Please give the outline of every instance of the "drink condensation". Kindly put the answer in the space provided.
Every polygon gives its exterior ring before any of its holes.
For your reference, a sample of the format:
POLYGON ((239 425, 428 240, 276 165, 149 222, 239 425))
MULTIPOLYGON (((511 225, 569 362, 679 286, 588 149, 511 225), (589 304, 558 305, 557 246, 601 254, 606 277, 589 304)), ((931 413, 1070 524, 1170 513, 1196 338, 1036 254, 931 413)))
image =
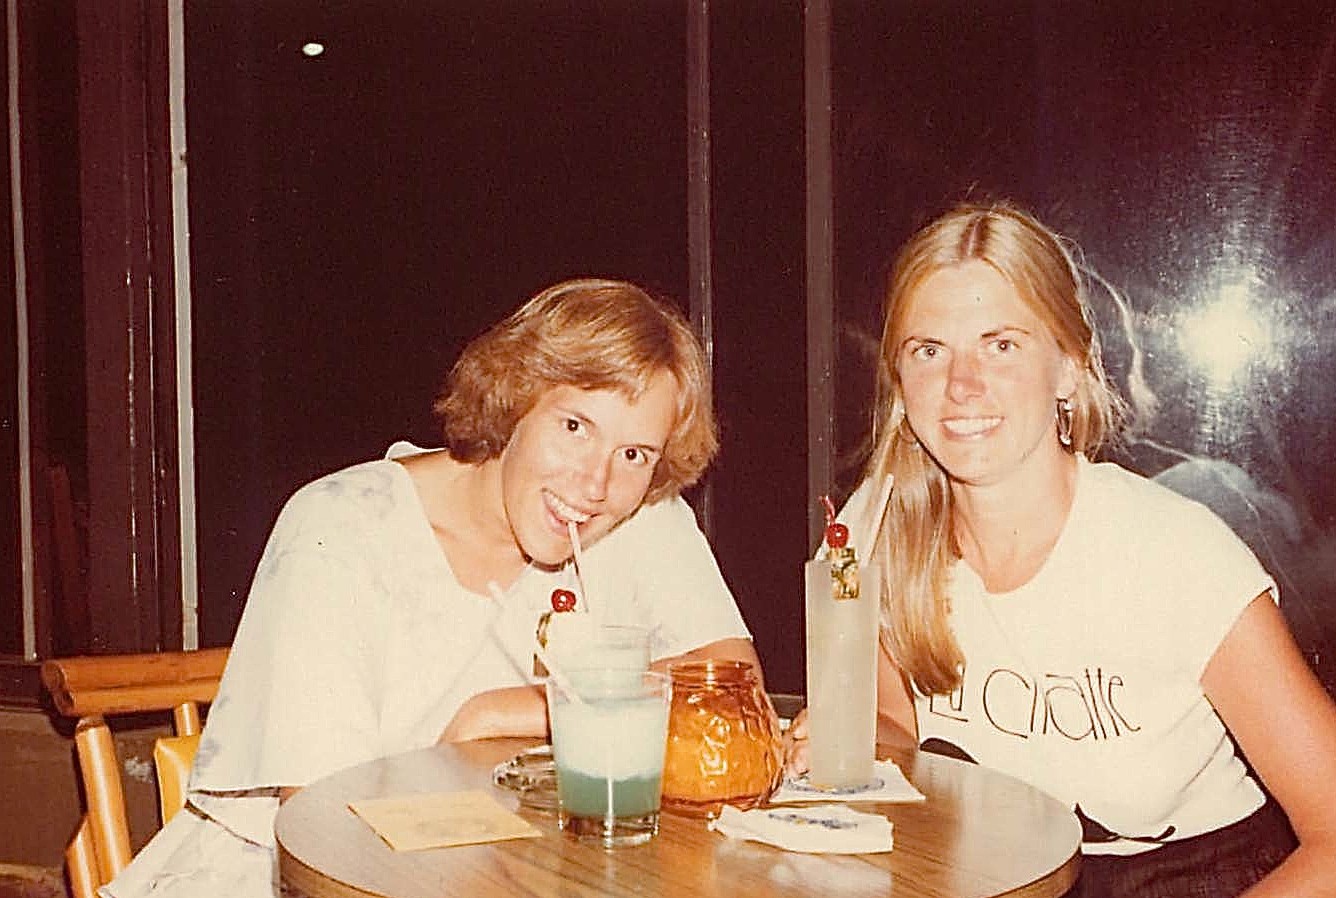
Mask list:
POLYGON ((876 748, 876 664, 880 575, 875 565, 859 564, 859 598, 835 599, 832 587, 831 560, 822 558, 805 563, 807 677, 810 783, 824 789, 857 788, 872 781, 876 748))

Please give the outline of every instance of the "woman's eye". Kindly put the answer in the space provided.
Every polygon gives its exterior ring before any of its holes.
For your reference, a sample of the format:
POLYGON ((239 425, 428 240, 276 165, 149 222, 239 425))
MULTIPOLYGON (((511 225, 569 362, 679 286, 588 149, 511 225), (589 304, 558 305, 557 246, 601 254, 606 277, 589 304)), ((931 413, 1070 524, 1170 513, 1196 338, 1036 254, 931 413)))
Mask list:
POLYGON ((1007 354, 1015 350, 1016 346, 1015 342, 1007 338, 1002 338, 994 341, 993 346, 994 352, 998 354, 1007 354))
POLYGON ((911 350, 910 357, 921 360, 930 360, 936 358, 940 351, 940 347, 934 344, 921 344, 911 350))
POLYGON ((625 460, 634 465, 643 465, 649 462, 649 454, 640 449, 635 447, 627 447, 623 452, 625 460))
POLYGON ((583 431, 583 423, 579 418, 569 417, 564 420, 564 427, 567 432, 574 433, 579 433, 583 431))

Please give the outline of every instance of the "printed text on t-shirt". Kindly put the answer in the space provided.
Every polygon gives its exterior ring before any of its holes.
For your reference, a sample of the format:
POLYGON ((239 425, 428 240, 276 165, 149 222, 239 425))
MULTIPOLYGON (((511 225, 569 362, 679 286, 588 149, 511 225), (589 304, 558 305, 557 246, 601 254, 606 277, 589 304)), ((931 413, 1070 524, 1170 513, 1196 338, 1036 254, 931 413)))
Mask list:
POLYGON ((972 678, 966 669, 960 687, 950 695, 934 695, 929 698, 929 713, 960 722, 969 722, 966 699, 967 690, 979 689, 977 701, 969 704, 979 708, 993 728, 1002 733, 1024 739, 1034 735, 1058 735, 1074 741, 1111 739, 1139 731, 1118 705, 1124 682, 1122 676, 1105 673, 1101 667, 1086 668, 1076 675, 1047 673, 1037 682, 1013 669, 996 668, 981 678, 972 678))

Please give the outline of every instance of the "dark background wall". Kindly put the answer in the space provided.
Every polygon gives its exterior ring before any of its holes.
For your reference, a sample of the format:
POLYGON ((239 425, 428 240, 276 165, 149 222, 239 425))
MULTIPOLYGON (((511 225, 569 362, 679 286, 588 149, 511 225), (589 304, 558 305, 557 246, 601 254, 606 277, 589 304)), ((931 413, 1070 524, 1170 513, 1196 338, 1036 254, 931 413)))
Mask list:
MULTIPOLYGON (((685 5, 665 2, 288 3, 190 5, 187 26, 202 625, 207 643, 229 640, 264 536, 284 497, 302 481, 383 450, 397 436, 434 441, 428 405, 443 372, 468 337, 540 287, 570 274, 605 273, 637 279, 686 301, 685 5), (321 56, 302 55, 309 40, 325 45, 321 56)), ((1006 197, 1024 204, 1084 247, 1110 366, 1125 389, 1138 365, 1137 431, 1118 457, 1216 505, 1281 577, 1286 609, 1313 661, 1331 684, 1332 452, 1330 321, 1336 120, 1332 67, 1336 14, 1319 2, 1066 4, 932 2, 833 4, 836 305, 840 336, 837 493, 852 488, 868 419, 881 281, 896 245, 953 199, 1006 197)), ((800 562, 806 552, 803 212, 802 14, 798 4, 727 2, 711 10, 716 383, 725 447, 711 478, 717 554, 753 629, 774 688, 802 691, 800 562)))
MULTIPOLYGON (((445 371, 468 339, 537 290, 568 276, 622 276, 687 302, 686 4, 662 2, 288 3, 196 4, 187 9, 188 92, 202 635, 211 644, 230 640, 263 539, 283 500, 297 485, 332 469, 379 455, 397 437, 437 444, 429 406, 445 371), (302 53, 310 41, 324 45, 320 56, 302 53)), ((803 299, 802 17, 797 5, 727 3, 714 10, 711 40, 716 388, 724 448, 710 481, 718 554, 771 669, 772 686, 801 689, 799 566, 805 554, 803 299)))

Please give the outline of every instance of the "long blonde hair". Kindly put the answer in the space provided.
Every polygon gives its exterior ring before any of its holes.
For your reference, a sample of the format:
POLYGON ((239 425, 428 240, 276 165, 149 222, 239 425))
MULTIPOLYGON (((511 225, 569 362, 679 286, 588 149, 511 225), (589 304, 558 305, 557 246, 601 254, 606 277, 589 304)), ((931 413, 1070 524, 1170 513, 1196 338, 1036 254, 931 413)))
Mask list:
POLYGON ((1070 451, 1093 455, 1118 424, 1122 406, 1107 382, 1078 264, 1064 240, 1026 213, 1007 203, 984 206, 971 204, 956 207, 918 231, 899 252, 888 284, 879 359, 874 447, 864 476, 877 484, 893 477, 894 487, 880 523, 880 538, 872 558, 881 566, 883 644, 918 690, 926 694, 948 693, 958 687, 964 659, 948 623, 947 573, 959 555, 953 536, 953 504, 946 476, 909 430, 896 364, 896 348, 901 344, 908 297, 932 273, 970 261, 982 261, 1003 276, 1051 331, 1063 353, 1072 361, 1078 387, 1070 398, 1070 451))

